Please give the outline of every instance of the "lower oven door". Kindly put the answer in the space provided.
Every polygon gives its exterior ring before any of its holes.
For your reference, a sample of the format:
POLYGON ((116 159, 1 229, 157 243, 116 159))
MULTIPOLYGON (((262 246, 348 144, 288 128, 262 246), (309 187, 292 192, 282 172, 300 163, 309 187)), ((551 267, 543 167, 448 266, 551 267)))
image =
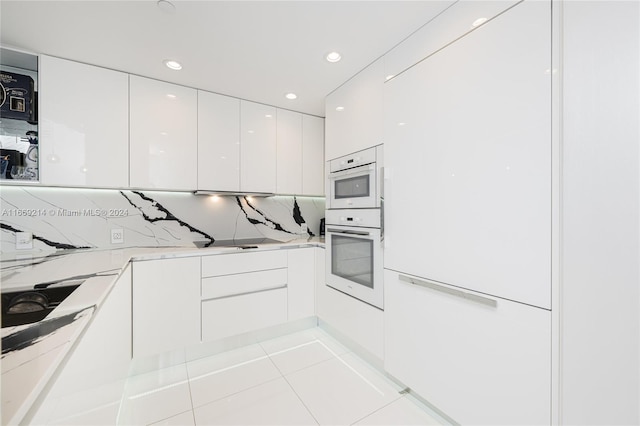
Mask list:
POLYGON ((325 245, 327 250, 326 271, 326 281, 327 285, 350 295, 383 310, 383 291, 382 276, 383 268, 381 244, 381 234, 379 228, 368 228, 327 225, 325 245))

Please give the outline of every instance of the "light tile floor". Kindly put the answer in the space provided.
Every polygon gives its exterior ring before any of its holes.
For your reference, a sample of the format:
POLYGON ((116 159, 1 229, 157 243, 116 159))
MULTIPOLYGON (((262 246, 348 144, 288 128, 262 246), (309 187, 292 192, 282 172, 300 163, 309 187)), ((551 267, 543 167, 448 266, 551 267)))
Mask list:
POLYGON ((129 378, 125 391, 120 416, 120 424, 143 425, 151 424, 182 425, 442 425, 444 421, 412 398, 400 393, 400 387, 352 353, 321 329, 314 328, 212 356, 129 378))

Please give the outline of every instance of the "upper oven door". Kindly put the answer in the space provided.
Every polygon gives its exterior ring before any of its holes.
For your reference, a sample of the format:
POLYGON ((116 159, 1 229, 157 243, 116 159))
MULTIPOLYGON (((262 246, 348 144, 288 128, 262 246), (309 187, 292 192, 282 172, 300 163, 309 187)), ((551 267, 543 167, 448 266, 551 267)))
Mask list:
POLYGON ((325 246, 327 250, 326 273, 326 281, 327 285, 350 295, 383 310, 382 267, 382 257, 380 237, 380 229, 372 228, 347 227, 331 225, 327 225, 325 246))
POLYGON ((372 208, 379 207, 379 201, 377 196, 376 177, 376 165, 375 163, 331 173, 329 177, 330 183, 330 189, 329 208, 333 209, 354 208, 372 208))

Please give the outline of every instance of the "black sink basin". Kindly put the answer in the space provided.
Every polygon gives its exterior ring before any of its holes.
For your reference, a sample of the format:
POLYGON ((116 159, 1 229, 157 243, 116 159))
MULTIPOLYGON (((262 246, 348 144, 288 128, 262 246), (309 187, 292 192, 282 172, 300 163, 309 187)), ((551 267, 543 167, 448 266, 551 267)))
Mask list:
POLYGON ((50 313, 81 284, 71 285, 30 290, 26 290, 10 292, 3 292, 1 296, 2 322, 2 328, 6 327, 34 323, 42 320, 50 313))

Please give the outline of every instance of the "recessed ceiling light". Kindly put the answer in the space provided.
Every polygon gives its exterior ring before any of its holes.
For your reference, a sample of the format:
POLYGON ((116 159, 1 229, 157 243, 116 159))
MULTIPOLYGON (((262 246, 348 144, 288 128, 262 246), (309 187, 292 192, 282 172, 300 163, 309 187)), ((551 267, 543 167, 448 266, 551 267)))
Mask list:
POLYGON ((285 97, 290 100, 293 100, 297 98, 297 95, 293 93, 289 93, 285 94, 285 97))
POLYGON ((175 12, 175 5, 173 5, 170 1, 164 0, 160 0, 158 1, 157 2, 157 7, 163 11, 168 13, 172 13, 175 12))
POLYGON ((176 97, 176 95, 172 94, 167 94, 166 96, 171 99, 175 99, 176 97))
POLYGON ((266 114, 265 117, 268 118, 272 118, 272 115, 270 114, 266 114))
POLYGON ((342 106, 338 106, 337 108, 336 106, 336 111, 344 111, 345 108, 342 106))
POLYGON ((326 58, 327 61, 333 63, 337 62, 341 60, 341 55, 337 52, 334 51, 327 54, 325 58, 326 58))
POLYGON ((178 62, 174 60, 165 60, 164 63, 167 67, 173 70, 180 70, 182 69, 182 65, 178 62))
POLYGON ((487 21, 487 18, 482 17, 475 20, 472 24, 473 27, 477 27, 481 25, 487 21))
POLYGON ((394 77, 396 76, 394 75, 387 75, 386 78, 386 80, 389 80, 393 78, 394 77))

